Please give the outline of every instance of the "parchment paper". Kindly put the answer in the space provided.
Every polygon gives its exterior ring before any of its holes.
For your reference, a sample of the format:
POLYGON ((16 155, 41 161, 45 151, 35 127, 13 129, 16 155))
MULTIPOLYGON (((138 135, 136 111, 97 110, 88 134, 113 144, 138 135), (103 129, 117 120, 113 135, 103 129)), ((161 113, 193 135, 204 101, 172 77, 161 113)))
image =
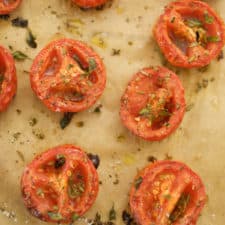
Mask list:
MULTIPOLYGON (((20 178, 25 165, 31 161, 35 155, 56 145, 68 143, 80 146, 86 151, 98 154, 102 160, 98 172, 102 183, 98 197, 93 207, 85 216, 92 219, 97 211, 102 215, 103 220, 107 220, 109 211, 114 203, 117 216, 116 225, 122 225, 121 212, 127 208, 130 185, 137 171, 149 163, 147 160, 148 156, 154 156, 158 159, 170 158, 184 162, 200 175, 205 183, 209 198, 197 225, 224 225, 225 217, 225 165, 224 161, 225 157, 225 87, 225 59, 219 61, 215 60, 204 73, 194 69, 187 71, 181 70, 177 71, 186 91, 186 100, 190 111, 186 113, 180 128, 168 138, 160 142, 150 143, 133 136, 120 122, 119 114, 120 98, 133 74, 143 67, 159 65, 163 63, 152 36, 152 28, 159 15, 163 12, 163 7, 171 1, 161 0, 156 1, 146 0, 114 0, 111 7, 107 7, 103 10, 82 11, 71 4, 69 0, 24 0, 20 8, 15 12, 11 14, 11 19, 20 16, 29 20, 29 27, 37 38, 38 47, 32 50, 25 42, 27 33, 26 29, 12 27, 10 21, 0 21, 0 44, 8 48, 9 45, 13 47, 13 51, 19 50, 27 54, 31 59, 16 63, 18 80, 18 89, 16 97, 6 112, 0 114, 0 225, 24 224, 33 225, 47 224, 29 215, 22 201, 20 191, 20 178), (95 49, 103 58, 107 71, 107 84, 103 95, 97 104, 102 104, 101 113, 93 113, 95 106, 89 110, 75 115, 70 125, 63 131, 58 124, 62 114, 51 112, 37 99, 30 87, 28 71, 35 55, 49 42, 57 37, 68 37, 85 41, 95 49), (35 126, 31 126, 29 122, 32 118, 37 118, 38 122, 35 126), (45 135, 44 139, 37 138, 34 134, 39 132, 45 135), (120 49, 120 55, 112 55, 112 49, 120 49), (79 121, 85 122, 83 127, 76 126, 79 121)), ((224 19, 225 1, 214 0, 216 1, 208 1, 224 19)), ((75 224, 86 224, 83 220, 75 224)))

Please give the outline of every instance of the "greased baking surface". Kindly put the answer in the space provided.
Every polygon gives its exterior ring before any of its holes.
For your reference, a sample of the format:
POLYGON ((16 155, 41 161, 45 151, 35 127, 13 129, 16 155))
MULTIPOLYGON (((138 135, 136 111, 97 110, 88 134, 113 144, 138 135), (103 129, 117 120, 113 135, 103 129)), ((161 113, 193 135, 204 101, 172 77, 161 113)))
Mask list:
MULTIPOLYGON (((11 45, 15 51, 19 50, 25 53, 32 59, 50 41, 59 37, 67 37, 82 40, 90 44, 104 60, 107 71, 107 84, 103 95, 96 105, 102 104, 101 113, 93 113, 95 106, 89 110, 75 115, 71 123, 65 130, 61 130, 59 123, 62 114, 50 112, 35 96, 30 87, 28 71, 33 60, 16 63, 18 80, 18 89, 16 97, 6 112, 0 114, 0 177, 1 181, 0 194, 0 224, 8 225, 17 224, 29 224, 34 225, 47 224, 30 216, 23 204, 20 192, 20 178, 24 167, 37 154, 56 145, 68 143, 80 146, 86 151, 98 154, 102 160, 98 170, 100 179, 102 183, 97 200, 91 210, 86 214, 86 218, 94 218, 96 212, 100 212, 104 221, 108 219, 108 213, 114 203, 117 216, 116 225, 123 224, 121 217, 122 211, 127 208, 130 185, 137 171, 146 165, 148 156, 154 156, 158 159, 164 159, 171 156, 174 160, 183 161, 201 176, 206 186, 209 199, 198 221, 198 225, 223 225, 225 220, 224 210, 225 206, 225 198, 224 194, 225 184, 223 179, 225 175, 225 166, 224 162, 225 152, 224 132, 225 122, 225 91, 224 87, 225 79, 225 60, 214 61, 204 73, 194 69, 187 71, 178 69, 179 75, 185 88, 187 104, 191 110, 187 112, 179 129, 168 138, 159 143, 152 143, 146 142, 130 134, 121 124, 119 116, 120 97, 133 74, 143 67, 161 65, 162 60, 152 36, 152 28, 163 9, 170 1, 166 0, 159 1, 115 0, 110 8, 99 11, 93 10, 84 12, 71 5, 70 1, 60 0, 37 1, 29 0, 23 2, 20 8, 11 15, 11 19, 20 16, 29 20, 29 26, 36 38, 38 45, 37 49, 30 49, 25 42, 26 34, 26 29, 12 27, 10 21, 0 21, 0 43, 6 47, 11 45), (29 122, 32 118, 36 118, 38 123, 32 127, 29 122), (113 49, 120 50, 120 55, 113 55, 113 49), (44 139, 38 139, 37 133, 44 134, 44 139), (85 122, 83 127, 76 126, 79 121, 85 122)), ((225 19, 223 12, 225 8, 225 1, 207 1, 225 19)), ((78 225, 86 224, 83 220, 78 225)))

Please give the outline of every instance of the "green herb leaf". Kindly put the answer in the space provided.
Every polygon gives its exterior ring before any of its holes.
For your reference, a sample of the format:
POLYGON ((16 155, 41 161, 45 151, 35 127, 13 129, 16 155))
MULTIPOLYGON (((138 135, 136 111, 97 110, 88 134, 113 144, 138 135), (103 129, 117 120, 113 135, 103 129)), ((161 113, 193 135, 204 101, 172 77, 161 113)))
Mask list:
POLYGON ((220 41, 220 37, 216 36, 208 36, 207 39, 208 42, 219 42, 220 41))
POLYGON ((199 43, 198 42, 194 42, 189 45, 190 48, 194 47, 199 46, 199 43))
POLYGON ((100 105, 97 105, 93 112, 96 113, 100 113, 101 112, 101 108, 104 106, 102 104, 98 104, 100 105))
POLYGON ((208 24, 212 24, 214 21, 214 17, 210 16, 209 15, 207 11, 204 16, 205 22, 208 24))
POLYGON ((32 33, 30 29, 28 29, 28 32, 26 40, 27 44, 32 48, 36 48, 37 46, 36 39, 34 35, 32 33))
POLYGON ((189 64, 190 63, 194 62, 197 58, 196 55, 194 55, 192 56, 188 59, 189 64))
POLYGON ((148 105, 144 108, 140 110, 139 115, 144 116, 149 115, 151 112, 151 108, 150 104, 146 104, 148 105))
POLYGON ((136 189, 138 189, 143 181, 143 179, 144 178, 140 177, 136 179, 134 183, 136 189))
POLYGON ((169 109, 164 109, 160 111, 159 114, 160 117, 167 117, 171 115, 171 113, 167 110, 169 109))
POLYGON ((116 220, 116 212, 114 207, 114 203, 113 205, 109 212, 109 219, 110 221, 115 220, 116 220))
POLYGON ((29 119, 29 125, 33 127, 34 126, 36 125, 38 121, 37 120, 35 117, 33 117, 29 119))
POLYGON ((20 51, 16 51, 12 53, 14 59, 20 61, 22 61, 29 58, 27 55, 20 51))
POLYGON ((171 199, 171 195, 170 194, 166 194, 165 196, 164 194, 164 197, 166 200, 170 200, 171 199))
POLYGON ((68 183, 69 185, 68 189, 68 193, 70 198, 74 199, 80 196, 84 193, 85 189, 85 186, 83 181, 77 182, 79 183, 74 183, 73 179, 71 178, 70 178, 68 183))
POLYGON ((75 113, 67 112, 68 113, 64 113, 64 115, 62 119, 60 121, 60 125, 61 129, 64 129, 68 126, 72 119, 75 113))
POLYGON ((67 69, 69 70, 75 66, 72 64, 68 64, 67 69))
POLYGON ((42 189, 40 188, 38 188, 36 192, 37 195, 42 196, 44 194, 42 189))
POLYGON ((56 212, 48 212, 48 217, 49 215, 50 219, 57 221, 64 219, 63 218, 61 214, 56 212))
POLYGON ((74 54, 73 56, 72 56, 75 61, 77 62, 81 69, 85 70, 85 69, 82 64, 79 57, 78 56, 74 54))
POLYGON ((119 55, 120 55, 121 50, 119 49, 112 49, 112 56, 119 55))
POLYGON ((73 222, 79 219, 81 217, 77 214, 75 212, 72 216, 72 220, 73 222))
POLYGON ((82 121, 80 121, 76 123, 77 127, 83 127, 84 126, 84 122, 82 121))
POLYGON ((190 110, 194 107, 194 103, 190 103, 190 104, 186 106, 186 112, 192 111, 190 110))
POLYGON ((202 27, 202 25, 203 25, 201 21, 195 18, 190 18, 186 20, 186 24, 190 27, 202 27))
POLYGON ((93 72, 96 68, 97 64, 96 66, 96 62, 94 58, 89 58, 88 63, 89 63, 88 72, 89 74, 93 72))

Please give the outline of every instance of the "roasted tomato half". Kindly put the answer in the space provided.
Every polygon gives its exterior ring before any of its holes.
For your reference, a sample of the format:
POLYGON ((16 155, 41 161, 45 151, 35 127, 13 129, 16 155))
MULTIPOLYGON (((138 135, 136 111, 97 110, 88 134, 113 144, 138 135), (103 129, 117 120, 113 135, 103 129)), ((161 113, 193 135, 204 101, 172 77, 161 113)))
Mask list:
POLYGON ((161 15, 154 29, 154 36, 161 50, 169 62, 174 66, 187 68, 202 67, 207 65, 220 54, 222 48, 225 42, 225 29, 223 21, 207 3, 197 0, 182 0, 173 2, 166 7, 163 15, 161 15))
POLYGON ((31 87, 41 101, 52 111, 65 112, 77 112, 85 110, 94 104, 101 95, 105 87, 106 79, 106 72, 102 60, 92 49, 82 42, 70 39, 61 39, 52 42, 41 51, 34 60, 31 68, 30 75, 31 87))
POLYGON ((103 5, 108 1, 106 0, 72 0, 72 2, 73 2, 77 5, 82 8, 93 8, 98 7, 103 5))
POLYGON ((69 223, 76 220, 86 212, 93 204, 96 198, 98 191, 98 176, 94 166, 86 154, 79 148, 72 145, 63 145, 51 149, 38 156, 25 168, 21 181, 22 194, 25 205, 32 215, 44 221, 62 223, 69 223))
POLYGON ((181 122, 184 115, 185 109, 184 89, 179 79, 176 74, 164 67, 159 67, 155 68, 147 68, 143 69, 136 74, 134 76, 130 82, 121 100, 120 115, 123 123, 131 132, 140 137, 150 141, 158 141, 170 135, 178 126, 181 122))
POLYGON ((8 14, 16 9, 20 4, 22 0, 0 0, 0 15, 3 15, 8 14))
POLYGON ((4 111, 12 100, 16 93, 17 85, 16 71, 15 64, 14 60, 11 54, 4 48, 0 46, 0 112, 4 111))
POLYGON ((199 215, 203 208, 206 201, 206 197, 205 188, 199 176, 183 163, 172 161, 159 161, 148 166, 138 173, 131 188, 130 197, 130 204, 131 212, 138 224, 143 225, 195 225, 199 215))

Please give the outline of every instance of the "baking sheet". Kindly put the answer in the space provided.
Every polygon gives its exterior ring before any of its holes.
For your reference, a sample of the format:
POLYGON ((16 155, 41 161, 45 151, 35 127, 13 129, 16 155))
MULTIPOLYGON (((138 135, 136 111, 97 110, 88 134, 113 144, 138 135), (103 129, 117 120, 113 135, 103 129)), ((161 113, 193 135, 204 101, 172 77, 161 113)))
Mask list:
MULTIPOLYGON (((183 161, 201 176, 205 184, 209 198, 207 203, 198 222, 198 225, 224 225, 225 217, 225 197, 224 193, 225 187, 224 179, 225 175, 225 144, 224 140, 225 114, 225 63, 224 59, 213 62, 205 72, 194 70, 187 71, 183 70, 177 71, 185 87, 187 104, 191 110, 187 112, 179 129, 170 137, 160 142, 150 143, 136 138, 125 129, 120 122, 119 113, 120 98, 129 80, 137 70, 150 65, 160 65, 162 61, 153 39, 151 30, 156 20, 169 0, 152 1, 146 0, 114 0, 112 6, 100 11, 95 10, 83 12, 76 7, 72 7, 70 1, 60 0, 24 0, 20 8, 12 14, 11 19, 20 16, 29 20, 29 26, 37 39, 38 49, 30 49, 25 43, 26 29, 12 27, 10 21, 0 21, 0 43, 6 47, 11 45, 14 50, 19 50, 27 54, 32 59, 50 41, 59 37, 68 37, 85 41, 90 45, 103 57, 107 72, 107 84, 103 95, 97 104, 103 104, 100 114, 93 113, 94 107, 87 111, 75 115, 70 125, 64 130, 60 130, 59 121, 63 114, 50 112, 35 96, 30 87, 28 73, 32 60, 16 63, 18 80, 18 88, 17 95, 7 111, 0 114, 0 178, 1 182, 0 191, 0 223, 5 225, 20 224, 36 225, 47 224, 29 215, 22 202, 20 191, 20 176, 26 164, 32 160, 35 155, 47 149, 60 144, 70 143, 80 146, 88 152, 99 154, 101 160, 101 164, 98 170, 100 179, 102 183, 98 197, 93 207, 85 216, 92 219, 97 211, 102 215, 103 220, 107 220, 109 211, 114 203, 117 214, 117 225, 123 224, 121 217, 122 211, 127 208, 129 187, 137 171, 147 165, 147 156, 154 156, 159 159, 171 157, 175 160, 183 161), (203 79, 208 80, 208 86, 198 89, 198 84, 204 83, 203 79), (37 138, 34 134, 42 132, 46 137, 42 140, 37 138), (112 56, 112 49, 120 49, 120 55, 112 56), (33 118, 37 118, 37 124, 32 127, 29 122, 33 118), (85 122, 83 127, 76 126, 79 121, 85 122), (104 40, 97 47, 95 43, 104 40), (73 28, 67 26, 72 21, 73 28)), ((216 1, 208 1, 220 14, 224 20, 225 1, 214 0, 216 1)), ((83 220, 75 224, 86 224, 83 220)))

